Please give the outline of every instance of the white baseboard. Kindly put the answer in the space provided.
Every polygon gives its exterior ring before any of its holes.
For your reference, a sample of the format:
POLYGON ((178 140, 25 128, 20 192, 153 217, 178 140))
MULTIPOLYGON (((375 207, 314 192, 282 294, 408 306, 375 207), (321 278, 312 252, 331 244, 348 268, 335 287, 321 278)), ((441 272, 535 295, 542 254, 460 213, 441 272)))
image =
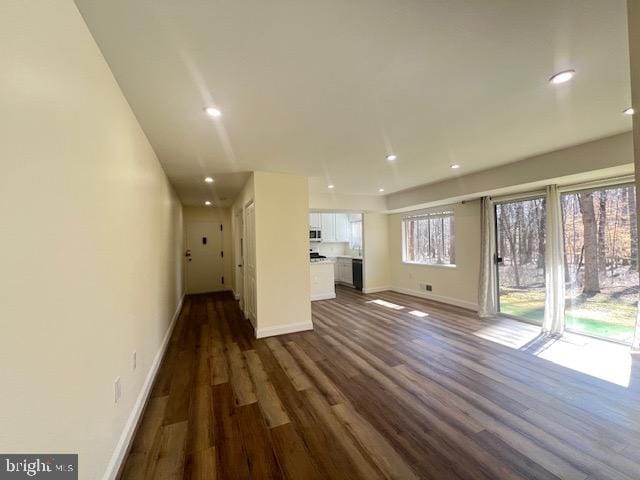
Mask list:
POLYGON ((185 295, 184 292, 179 301, 178 305, 149 371, 120 437, 112 455, 102 480, 115 480, 120 472, 137 428, 139 422, 143 413, 156 376, 165 353, 174 328, 181 311, 185 295))
POLYGON ((313 325, 311 321, 303 322, 289 324, 279 325, 261 328, 256 329, 256 338, 262 338, 266 337, 298 332, 302 331, 313 330, 313 325))
POLYGON ((478 305, 474 303, 461 300, 449 297, 426 292, 398 287, 391 287, 390 290, 396 292, 440 302, 476 311, 478 310, 478 305))
POLYGON ((332 299, 336 298, 336 296, 335 292, 331 293, 324 293, 313 295, 311 295, 311 301, 322 300, 332 299))
POLYGON ((367 294, 374 293, 378 293, 380 292, 392 290, 392 288, 388 286, 384 286, 386 287, 377 287, 367 288, 363 288, 363 293, 367 294))

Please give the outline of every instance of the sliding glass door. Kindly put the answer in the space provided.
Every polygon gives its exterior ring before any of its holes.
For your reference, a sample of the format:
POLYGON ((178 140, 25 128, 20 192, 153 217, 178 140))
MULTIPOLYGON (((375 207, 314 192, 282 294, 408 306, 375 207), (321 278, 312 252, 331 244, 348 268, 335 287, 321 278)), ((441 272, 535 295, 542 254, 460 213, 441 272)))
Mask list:
POLYGON ((496 203, 496 234, 498 265, 498 306, 501 313, 541 325, 544 316, 545 294, 545 234, 545 197, 537 197, 500 203, 496 203))
POLYGON ((638 245, 635 203, 635 187, 631 185, 620 186, 564 193, 562 197, 563 227, 564 235, 566 292, 565 323, 567 330, 624 342, 631 343, 635 326, 639 284, 637 267, 638 245))

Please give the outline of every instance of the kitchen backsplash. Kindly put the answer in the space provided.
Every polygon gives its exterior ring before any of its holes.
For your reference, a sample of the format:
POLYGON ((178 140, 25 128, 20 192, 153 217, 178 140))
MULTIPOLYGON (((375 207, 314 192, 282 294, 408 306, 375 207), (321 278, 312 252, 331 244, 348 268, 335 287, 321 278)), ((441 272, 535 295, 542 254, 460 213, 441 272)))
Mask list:
POLYGON ((311 251, 320 253, 321 255, 330 256, 346 255, 351 254, 347 251, 349 251, 349 246, 347 242, 320 242, 322 243, 309 242, 309 247, 311 251))

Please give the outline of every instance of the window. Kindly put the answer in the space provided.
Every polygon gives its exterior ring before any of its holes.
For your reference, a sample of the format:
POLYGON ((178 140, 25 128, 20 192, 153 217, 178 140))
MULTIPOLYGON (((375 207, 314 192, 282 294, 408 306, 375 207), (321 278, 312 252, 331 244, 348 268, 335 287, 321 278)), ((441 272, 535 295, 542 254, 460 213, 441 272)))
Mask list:
POLYGON ((556 208, 543 196, 529 195, 521 199, 507 199, 495 203, 495 239, 499 312, 527 321, 542 324, 545 314, 547 288, 562 289, 564 280, 564 315, 562 322, 566 330, 628 344, 632 343, 637 321, 637 299, 640 292, 640 280, 638 272, 638 245, 636 202, 636 190, 632 183, 603 183, 572 186, 560 191, 561 216, 547 215, 547 208, 556 208), (547 234, 553 230, 562 234, 564 258, 555 255, 563 263, 564 277, 552 279, 551 285, 547 285, 547 250, 554 247, 547 244, 547 234), (546 225, 549 220, 559 224, 546 225))
POLYGON ((402 220, 403 236, 403 262, 436 265, 455 265, 455 241, 453 212, 448 211, 437 213, 407 217, 402 220))
POLYGON ((562 195, 562 204, 565 258, 565 325, 568 330, 627 343, 632 342, 636 320, 639 288, 638 269, 638 246, 635 189, 634 185, 618 185, 595 189, 569 192, 562 195))
POLYGON ((354 221, 350 223, 350 248, 353 250, 361 250, 362 246, 362 221, 354 221))

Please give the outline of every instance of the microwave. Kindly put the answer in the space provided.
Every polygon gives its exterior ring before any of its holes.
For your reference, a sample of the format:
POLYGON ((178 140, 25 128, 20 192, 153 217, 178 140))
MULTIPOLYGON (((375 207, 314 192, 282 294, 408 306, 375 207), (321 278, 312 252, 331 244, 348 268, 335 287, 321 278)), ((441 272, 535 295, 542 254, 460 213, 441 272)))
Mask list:
POLYGON ((313 242, 320 242, 322 241, 321 230, 317 229, 310 229, 309 234, 309 240, 313 242))

